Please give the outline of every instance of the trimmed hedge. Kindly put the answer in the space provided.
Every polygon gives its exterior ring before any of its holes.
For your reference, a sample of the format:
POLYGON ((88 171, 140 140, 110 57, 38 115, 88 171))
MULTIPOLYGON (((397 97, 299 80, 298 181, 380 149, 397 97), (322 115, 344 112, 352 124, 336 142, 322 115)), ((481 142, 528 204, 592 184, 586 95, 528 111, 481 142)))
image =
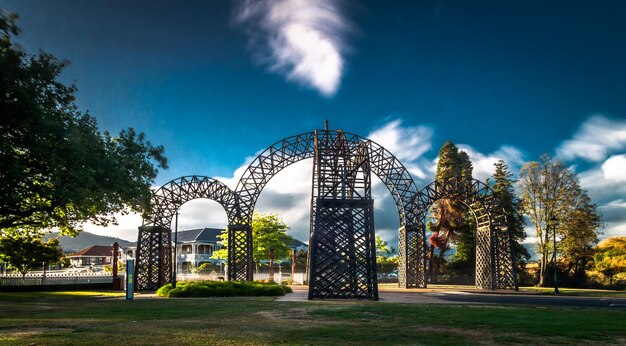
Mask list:
POLYGON ((172 288, 170 283, 158 289, 156 295, 163 297, 221 297, 244 296, 282 296, 286 293, 291 293, 292 291, 290 287, 270 282, 249 282, 227 281, 194 281, 190 282, 181 282, 177 283, 176 288, 172 288))

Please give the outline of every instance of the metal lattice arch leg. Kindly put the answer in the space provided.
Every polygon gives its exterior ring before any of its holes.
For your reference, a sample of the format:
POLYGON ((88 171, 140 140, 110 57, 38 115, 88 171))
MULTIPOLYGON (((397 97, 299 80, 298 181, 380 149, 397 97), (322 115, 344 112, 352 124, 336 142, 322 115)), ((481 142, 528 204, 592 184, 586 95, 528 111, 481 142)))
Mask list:
MULTIPOLYGON (((452 199, 464 203, 469 209, 476 220, 477 227, 476 234, 476 287, 480 289, 517 289, 511 245, 512 237, 506 226, 506 220, 503 211, 489 186, 477 180, 473 180, 469 183, 454 179, 434 181, 419 192, 416 196, 416 208, 417 228, 411 232, 422 232, 423 243, 410 245, 418 249, 424 268, 426 267, 426 250, 425 235, 426 227, 425 220, 429 209, 436 201, 444 199, 452 199)), ((400 251, 406 251, 407 246, 400 243, 400 251)), ((410 281, 407 277, 408 282, 424 279, 421 276, 410 281)), ((407 230, 404 234, 410 234, 407 230)))
MULTIPOLYGON (((171 223, 173 218, 182 205, 188 201, 201 198, 211 199, 219 203, 224 207, 230 223, 234 220, 238 220, 237 198, 231 189, 220 181, 204 176, 186 176, 172 180, 153 192, 151 200, 151 207, 144 219, 144 226, 139 227, 139 232, 137 248, 136 281, 136 290, 154 290, 171 281, 172 275, 171 223)), ((244 249, 246 254, 242 255, 238 252, 233 261, 240 271, 251 271, 251 266, 247 265, 251 257, 250 249, 244 249)), ((251 238, 251 234, 245 227, 238 225, 229 229, 229 233, 235 234, 232 239, 243 234, 243 237, 251 238)), ((245 242, 251 243, 248 238, 245 242)))

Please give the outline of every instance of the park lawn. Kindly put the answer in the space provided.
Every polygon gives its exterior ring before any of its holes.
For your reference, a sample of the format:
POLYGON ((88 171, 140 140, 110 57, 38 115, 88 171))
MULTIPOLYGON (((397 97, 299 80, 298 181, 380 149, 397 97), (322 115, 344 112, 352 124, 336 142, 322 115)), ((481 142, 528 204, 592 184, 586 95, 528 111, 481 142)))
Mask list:
POLYGON ((382 345, 411 344, 500 344, 504 343, 535 344, 615 344, 626 343, 626 311, 598 309, 577 309, 501 306, 400 304, 364 301, 276 302, 273 297, 183 298, 159 298, 142 295, 133 301, 126 301, 122 298, 105 298, 100 291, 90 298, 84 292, 73 299, 70 294, 56 295, 41 293, 24 301, 24 294, 0 293, 0 344, 5 345, 109 345, 196 344, 200 345, 339 344, 382 345))

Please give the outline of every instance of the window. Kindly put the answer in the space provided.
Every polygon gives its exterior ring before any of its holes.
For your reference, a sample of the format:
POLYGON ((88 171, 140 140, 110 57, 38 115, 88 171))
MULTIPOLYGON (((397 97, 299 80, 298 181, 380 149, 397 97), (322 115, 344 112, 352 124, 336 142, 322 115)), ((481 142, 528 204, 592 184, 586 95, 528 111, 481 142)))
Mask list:
POLYGON ((192 245, 183 245, 182 248, 182 254, 184 255, 191 254, 192 252, 192 245))
POLYGON ((211 245, 199 245, 198 248, 198 254, 204 254, 211 255, 213 251, 213 246, 211 245))

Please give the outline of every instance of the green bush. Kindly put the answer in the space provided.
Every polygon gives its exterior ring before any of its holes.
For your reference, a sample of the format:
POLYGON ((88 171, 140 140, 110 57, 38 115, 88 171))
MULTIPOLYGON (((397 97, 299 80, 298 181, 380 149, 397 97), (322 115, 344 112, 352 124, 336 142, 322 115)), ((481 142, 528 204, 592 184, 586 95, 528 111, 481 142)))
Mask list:
POLYGON ((166 285, 157 290, 156 295, 163 297, 221 297, 244 296, 282 296, 286 293, 291 293, 292 291, 290 287, 274 283, 254 282, 219 281, 196 281, 192 282, 182 282, 177 284, 176 288, 172 288, 171 284, 166 285))

